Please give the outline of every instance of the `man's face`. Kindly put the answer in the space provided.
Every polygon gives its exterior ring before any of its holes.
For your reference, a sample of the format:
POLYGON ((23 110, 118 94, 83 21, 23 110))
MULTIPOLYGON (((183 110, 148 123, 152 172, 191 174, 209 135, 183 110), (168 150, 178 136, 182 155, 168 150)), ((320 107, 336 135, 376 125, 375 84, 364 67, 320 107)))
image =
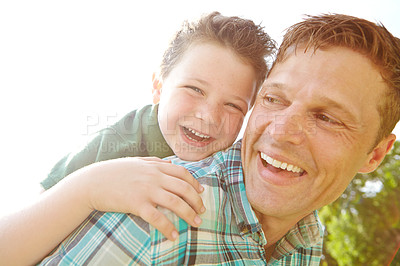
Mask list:
POLYGON ((335 200, 340 196, 356 173, 360 171, 369 171, 369 164, 372 156, 370 151, 375 141, 380 121, 377 109, 377 105, 380 93, 386 87, 379 73, 372 65, 368 59, 357 53, 345 48, 333 48, 323 51, 319 50, 314 54, 300 50, 288 56, 286 60, 276 65, 270 74, 258 97, 244 136, 242 154, 246 189, 248 198, 255 211, 262 214, 283 218, 296 219, 335 200))

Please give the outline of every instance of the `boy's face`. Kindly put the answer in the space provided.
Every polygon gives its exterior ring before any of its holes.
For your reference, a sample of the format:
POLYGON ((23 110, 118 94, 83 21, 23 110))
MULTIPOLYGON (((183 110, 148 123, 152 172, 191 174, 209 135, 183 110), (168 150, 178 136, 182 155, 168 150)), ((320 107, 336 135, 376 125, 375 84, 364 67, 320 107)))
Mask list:
POLYGON ((154 89, 161 93, 158 117, 161 131, 167 142, 177 156, 184 160, 193 161, 202 159, 217 151, 229 147, 235 140, 241 128, 244 117, 249 109, 252 98, 256 91, 256 75, 254 69, 249 65, 243 63, 231 50, 221 46, 209 43, 191 45, 182 57, 180 61, 163 81, 154 82, 154 89))

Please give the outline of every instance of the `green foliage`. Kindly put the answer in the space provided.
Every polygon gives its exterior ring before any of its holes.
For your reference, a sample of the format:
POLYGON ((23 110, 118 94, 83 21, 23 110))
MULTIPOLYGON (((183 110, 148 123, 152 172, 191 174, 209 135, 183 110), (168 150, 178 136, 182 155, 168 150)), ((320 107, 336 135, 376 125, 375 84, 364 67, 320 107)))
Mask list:
MULTIPOLYGON (((400 242, 400 142, 397 141, 394 146, 390 154, 387 155, 382 163, 377 170, 372 173, 366 174, 359 174, 355 177, 341 197, 330 205, 323 208, 319 212, 321 220, 326 227, 326 236, 324 240, 324 252, 325 258, 322 265, 387 265, 393 257, 400 242)), ((391 265, 396 265, 399 254, 391 265)))

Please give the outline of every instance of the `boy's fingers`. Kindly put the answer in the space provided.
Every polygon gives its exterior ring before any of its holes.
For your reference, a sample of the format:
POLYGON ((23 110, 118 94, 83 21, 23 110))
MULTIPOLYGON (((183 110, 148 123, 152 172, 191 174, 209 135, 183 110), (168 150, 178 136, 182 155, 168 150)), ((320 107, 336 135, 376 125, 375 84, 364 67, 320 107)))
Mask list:
POLYGON ((157 208, 149 204, 145 206, 143 206, 143 207, 139 213, 139 216, 144 220, 153 226, 158 230, 167 238, 172 241, 173 241, 178 237, 178 233, 176 229, 170 220, 168 220, 164 214, 160 212, 157 208))
POLYGON ((199 193, 203 192, 204 189, 200 184, 189 172, 189 171, 182 166, 171 164, 171 160, 165 160, 155 157, 140 157, 142 160, 150 162, 163 163, 157 166, 161 167, 160 168, 160 172, 161 171, 167 174, 176 178, 178 178, 185 181, 193 186, 196 190, 199 193))
POLYGON ((200 225, 202 221, 198 214, 181 198, 175 194, 167 192, 159 196, 156 201, 158 205, 167 209, 168 209, 184 220, 189 224, 192 226, 196 227, 200 226, 200 225))
MULTIPOLYGON (((200 196, 192 186, 192 185, 183 180, 175 178, 171 178, 170 176, 164 176, 165 179, 162 186, 165 190, 176 196, 186 204, 189 208, 194 210, 196 213, 200 214, 204 212, 205 208, 202 200, 200 196)), ((170 209, 172 208, 166 207, 170 209)))
POLYGON ((162 171, 166 174, 176 178, 178 178, 186 182, 196 189, 197 192, 200 193, 204 191, 204 189, 201 185, 189 172, 189 171, 182 166, 171 164, 165 164, 167 165, 162 165, 162 171))

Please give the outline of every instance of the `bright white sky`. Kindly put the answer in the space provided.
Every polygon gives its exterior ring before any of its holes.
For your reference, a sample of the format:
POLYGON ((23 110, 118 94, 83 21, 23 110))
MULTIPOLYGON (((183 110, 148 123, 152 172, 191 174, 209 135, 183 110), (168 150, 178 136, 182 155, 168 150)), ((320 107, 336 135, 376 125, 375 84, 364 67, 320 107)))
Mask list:
MULTIPOLYGON (((235 15, 252 19, 257 23, 261 23, 272 37, 280 43, 283 29, 301 20, 303 14, 342 13, 382 22, 394 35, 400 37, 400 2, 395 0, 356 1, 352 0, 319 1, 250 1, 217 1, 213 0, 201 1, 132 1, 76 0, 64 1, 48 0, 26 1, 0 1, 0 86, 2 94, 0 108, 1 115, 0 196, 0 214, 9 211, 26 200, 40 180, 44 179, 50 169, 62 156, 85 140, 85 136, 115 122, 127 112, 151 101, 151 75, 156 68, 169 38, 185 19, 215 10, 225 15, 235 15)), ((396 131, 400 137, 399 125, 396 131)))

